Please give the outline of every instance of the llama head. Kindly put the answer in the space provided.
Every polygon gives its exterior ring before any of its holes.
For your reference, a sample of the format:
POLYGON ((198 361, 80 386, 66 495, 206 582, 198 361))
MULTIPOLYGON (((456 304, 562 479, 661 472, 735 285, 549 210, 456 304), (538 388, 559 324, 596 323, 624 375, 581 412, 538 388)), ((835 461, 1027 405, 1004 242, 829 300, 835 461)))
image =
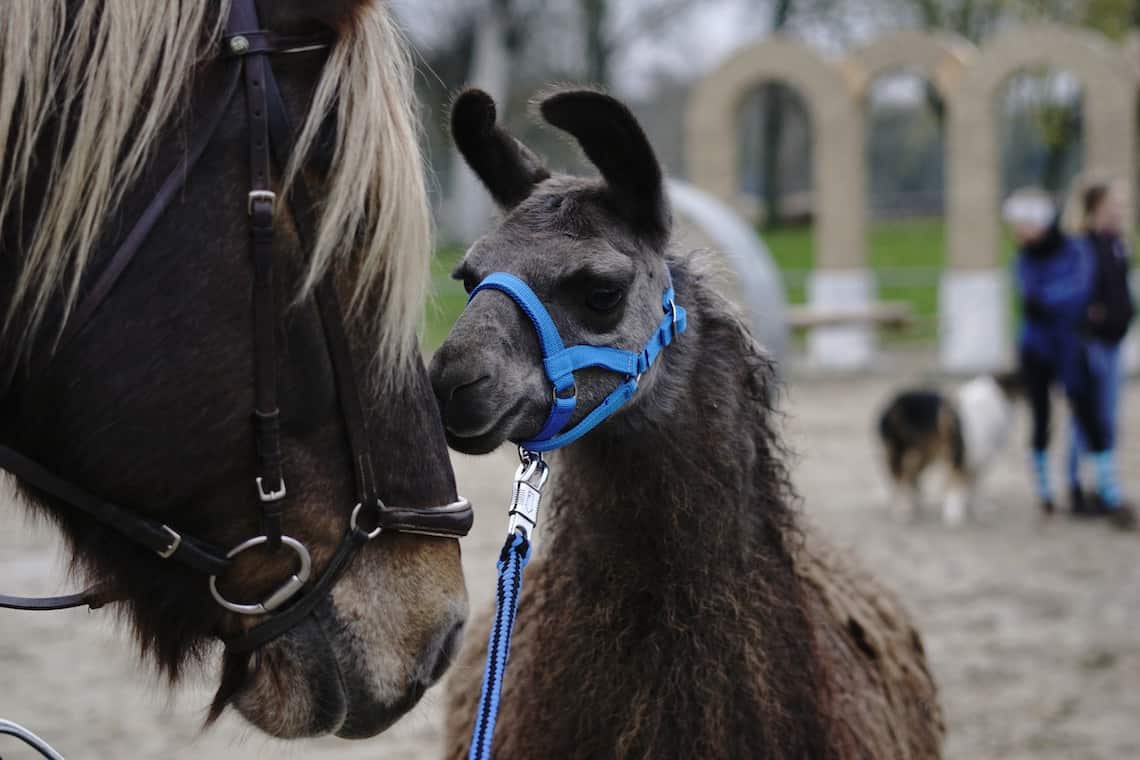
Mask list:
MULTIPOLYGON (((506 272, 523 280, 546 306, 566 345, 585 344, 640 351, 662 321, 662 296, 670 280, 665 254, 672 224, 660 166, 641 127, 623 103, 591 89, 558 90, 539 100, 536 107, 546 121, 572 135, 602 176, 591 179, 550 173, 535 154, 497 125, 495 104, 487 94, 473 89, 458 96, 452 111, 452 135, 466 161, 479 176, 503 212, 501 223, 471 247, 452 274, 470 291, 492 272, 506 272)), ((538 434, 552 405, 552 388, 544 372, 540 347, 532 324, 508 296, 490 290, 473 299, 432 361, 431 375, 451 446, 469 453, 483 453, 508 440, 524 440, 538 434)), ((587 369, 576 372, 577 409, 570 423, 580 420, 625 379, 608 371, 587 369)), ((651 369, 643 378, 634 405, 649 392, 658 371, 651 369)))

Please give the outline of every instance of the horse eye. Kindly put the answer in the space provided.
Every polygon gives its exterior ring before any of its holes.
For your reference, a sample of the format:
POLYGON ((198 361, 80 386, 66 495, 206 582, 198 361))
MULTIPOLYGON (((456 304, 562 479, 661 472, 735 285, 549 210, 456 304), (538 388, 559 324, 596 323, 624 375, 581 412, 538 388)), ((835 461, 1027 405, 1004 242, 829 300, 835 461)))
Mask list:
POLYGON ((587 298, 587 306, 592 310, 599 313, 608 313, 617 307, 621 302, 624 296, 624 291, 617 288, 600 288, 590 292, 587 298))

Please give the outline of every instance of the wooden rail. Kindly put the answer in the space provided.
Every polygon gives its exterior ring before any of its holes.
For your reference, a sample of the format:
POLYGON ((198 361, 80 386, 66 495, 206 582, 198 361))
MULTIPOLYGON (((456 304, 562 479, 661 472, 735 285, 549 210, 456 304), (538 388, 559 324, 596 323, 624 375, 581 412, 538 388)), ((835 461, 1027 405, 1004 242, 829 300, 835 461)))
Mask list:
POLYGON ((879 302, 863 308, 841 309, 820 309, 807 306, 793 306, 788 308, 787 317, 789 327, 793 330, 803 330, 824 327, 840 327, 844 326, 877 327, 895 330, 907 329, 913 327, 916 321, 911 304, 902 302, 879 302))

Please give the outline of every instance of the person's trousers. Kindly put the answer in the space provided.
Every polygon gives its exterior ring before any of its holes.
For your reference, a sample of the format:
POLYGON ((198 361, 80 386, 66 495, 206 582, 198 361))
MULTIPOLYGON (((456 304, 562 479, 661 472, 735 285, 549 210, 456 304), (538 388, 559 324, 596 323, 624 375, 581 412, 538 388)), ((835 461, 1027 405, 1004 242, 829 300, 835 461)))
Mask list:
POLYGON ((1102 453, 1110 449, 1101 416, 1096 382, 1092 375, 1091 362, 1083 362, 1079 370, 1070 368, 1067 374, 1072 376, 1062 378, 1054 362, 1031 351, 1023 351, 1021 355, 1021 374, 1032 412, 1033 422, 1032 447, 1035 452, 1042 452, 1048 449, 1051 433, 1051 389, 1055 383, 1062 381, 1074 420, 1080 424, 1087 448, 1094 453, 1102 453))
MULTIPOLYGON (((1114 449, 1117 444, 1117 413, 1123 376, 1120 344, 1111 344, 1100 341, 1090 341, 1087 346, 1089 373, 1095 399, 1095 411, 1103 431, 1105 448, 1114 449)), ((1077 487, 1080 483, 1080 467, 1082 458, 1089 453, 1089 444, 1082 423, 1074 416, 1070 430, 1069 469, 1070 484, 1077 487)))

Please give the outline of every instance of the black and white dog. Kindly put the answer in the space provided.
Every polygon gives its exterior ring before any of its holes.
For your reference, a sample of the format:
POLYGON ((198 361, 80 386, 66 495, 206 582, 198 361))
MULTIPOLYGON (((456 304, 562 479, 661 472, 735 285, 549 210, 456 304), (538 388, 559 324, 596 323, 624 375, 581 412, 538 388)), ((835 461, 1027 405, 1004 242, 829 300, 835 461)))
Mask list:
POLYGON ((927 469, 937 464, 944 465, 948 473, 943 504, 943 519, 948 525, 960 524, 973 510, 977 487, 982 475, 1008 441, 1020 384, 1016 375, 980 376, 965 384, 952 397, 934 390, 910 390, 899 393, 884 410, 879 421, 879 434, 885 448, 887 470, 890 476, 894 503, 908 507, 916 517, 921 509, 919 486, 920 477, 927 469))

